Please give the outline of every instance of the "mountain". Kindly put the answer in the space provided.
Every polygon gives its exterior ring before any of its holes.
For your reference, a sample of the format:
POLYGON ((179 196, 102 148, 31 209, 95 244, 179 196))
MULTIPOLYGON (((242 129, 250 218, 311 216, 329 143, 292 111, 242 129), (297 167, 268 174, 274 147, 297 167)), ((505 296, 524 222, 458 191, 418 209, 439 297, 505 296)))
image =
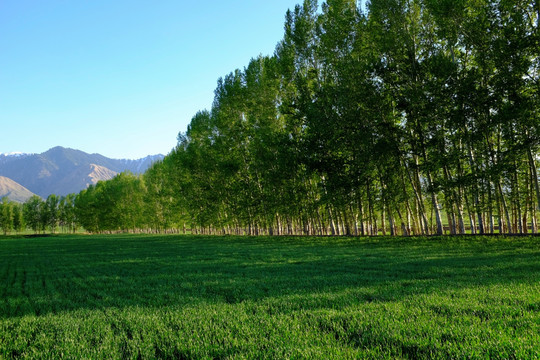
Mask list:
POLYGON ((99 154, 89 154, 79 150, 60 147, 55 147, 41 154, 24 154, 18 153, 14 155, 0 154, 0 176, 6 177, 21 185, 36 194, 44 198, 51 194, 66 195, 70 193, 77 193, 90 185, 102 180, 107 180, 124 171, 129 171, 135 174, 143 173, 154 162, 163 159, 163 155, 148 156, 137 160, 111 159, 99 154))
POLYGON ((10 200, 18 202, 24 202, 34 195, 33 193, 21 185, 10 179, 2 176, 0 176, 0 199, 7 196, 10 200))

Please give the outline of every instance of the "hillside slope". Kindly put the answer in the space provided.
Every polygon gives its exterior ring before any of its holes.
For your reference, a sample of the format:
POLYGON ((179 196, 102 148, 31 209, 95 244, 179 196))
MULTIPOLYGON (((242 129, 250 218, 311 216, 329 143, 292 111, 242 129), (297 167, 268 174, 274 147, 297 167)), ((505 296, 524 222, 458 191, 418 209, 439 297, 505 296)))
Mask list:
POLYGON ((7 196, 10 200, 18 202, 24 202, 34 195, 33 193, 21 185, 14 181, 6 177, 0 176, 0 199, 7 196))
POLYGON ((154 162, 162 159, 163 155, 148 156, 139 160, 111 159, 99 154, 89 154, 79 150, 60 147, 55 147, 41 154, 28 154, 13 156, 0 156, 0 175, 9 178, 23 186, 32 192, 44 198, 51 194, 64 195, 71 193, 77 193, 85 188, 90 184, 94 184, 100 180, 108 180, 118 173, 125 171, 129 171, 136 174, 144 172, 154 162))

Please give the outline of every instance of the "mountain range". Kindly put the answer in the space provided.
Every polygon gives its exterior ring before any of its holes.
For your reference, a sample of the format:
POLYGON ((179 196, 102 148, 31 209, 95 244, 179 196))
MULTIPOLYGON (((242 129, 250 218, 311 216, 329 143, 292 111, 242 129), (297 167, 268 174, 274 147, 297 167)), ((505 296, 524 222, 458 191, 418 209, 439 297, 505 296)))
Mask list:
POLYGON ((61 147, 55 147, 41 154, 0 154, 0 198, 6 196, 14 201, 23 202, 35 193, 45 199, 49 194, 64 195, 80 192, 91 184, 95 184, 101 180, 108 180, 121 172, 127 171, 137 174, 144 173, 153 162, 163 159, 163 155, 151 155, 137 160, 117 159, 111 159, 99 154, 89 154, 79 150, 61 147))

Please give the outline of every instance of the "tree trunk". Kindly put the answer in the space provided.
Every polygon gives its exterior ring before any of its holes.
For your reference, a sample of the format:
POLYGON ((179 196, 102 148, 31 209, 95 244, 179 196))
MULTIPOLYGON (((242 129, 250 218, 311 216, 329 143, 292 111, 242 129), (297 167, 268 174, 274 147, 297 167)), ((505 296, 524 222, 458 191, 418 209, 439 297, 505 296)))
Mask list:
MULTIPOLYGON (((362 201, 359 201, 359 207, 358 205, 359 210, 360 224, 360 232, 361 236, 365 236, 364 217, 362 201)), ((368 197, 368 204, 369 202, 369 195, 368 197)), ((368 206, 369 208, 369 205, 368 206)))
MULTIPOLYGON (((437 235, 443 235, 443 229, 440 210, 438 201, 437 196, 434 189, 431 189, 432 203, 433 208, 435 213, 437 230, 437 235)), ((428 170, 428 179, 431 187, 432 185, 433 187, 433 182, 432 177, 430 172, 428 170)))
POLYGON ((383 236, 386 236, 387 234, 386 230, 385 217, 385 206, 383 202, 383 208, 381 212, 381 223, 383 236))
POLYGON ((331 235, 334 236, 336 235, 336 228, 332 214, 332 212, 329 205, 327 205, 327 209, 329 220, 331 232, 331 235))
POLYGON ((429 226, 427 218, 427 214, 426 214, 421 191, 421 187, 419 175, 418 170, 418 158, 415 154, 415 165, 416 163, 415 169, 414 180, 412 174, 407 170, 408 175, 413 189, 413 193, 415 194, 416 201, 418 205, 418 209, 421 216, 421 221, 422 231, 424 235, 429 235, 429 226))
POLYGON ((491 182, 487 180, 487 185, 488 189, 487 194, 488 192, 488 208, 489 226, 489 230, 490 234, 494 234, 494 224, 493 207, 493 203, 491 186, 491 182))
POLYGON ((471 234, 476 234, 476 226, 475 222, 474 213, 471 209, 469 201, 466 194, 464 194, 465 204, 466 206, 470 224, 471 234))
POLYGON ((536 200, 537 209, 540 210, 540 186, 539 184, 537 171, 535 161, 530 148, 529 146, 527 149, 527 154, 529 162, 529 166, 531 173, 532 179, 532 184, 534 187, 536 194, 537 202, 536 200))
POLYGON ((388 207, 387 208, 388 212, 388 216, 390 228, 390 234, 391 236, 395 236, 394 220, 392 215, 388 207))
POLYGON ((515 199, 514 201, 516 208, 517 232, 518 230, 519 234, 523 234, 522 217, 521 208, 521 204, 519 192, 519 185, 518 176, 517 163, 514 162, 514 164, 515 170, 513 174, 514 176, 514 180, 512 186, 513 190, 515 199))
POLYGON ((499 194, 501 200, 501 204, 503 209, 504 215, 505 216, 507 232, 511 234, 512 229, 512 225, 511 223, 507 205, 505 198, 503 193, 502 186, 499 179, 497 179, 497 183, 496 183, 499 194))

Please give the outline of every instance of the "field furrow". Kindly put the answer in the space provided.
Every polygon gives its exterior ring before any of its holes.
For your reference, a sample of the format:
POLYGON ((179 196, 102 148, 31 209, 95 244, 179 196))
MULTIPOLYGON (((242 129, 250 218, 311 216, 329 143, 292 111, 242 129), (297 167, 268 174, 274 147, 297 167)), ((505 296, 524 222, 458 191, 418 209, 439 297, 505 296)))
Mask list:
POLYGON ((180 236, 118 236, 59 236, 40 239, 10 238, 0 239, 1 264, 0 359, 78 358, 105 359, 244 359, 248 358, 275 359, 446 359, 451 358, 540 359, 540 241, 534 237, 512 238, 272 238, 180 236))

